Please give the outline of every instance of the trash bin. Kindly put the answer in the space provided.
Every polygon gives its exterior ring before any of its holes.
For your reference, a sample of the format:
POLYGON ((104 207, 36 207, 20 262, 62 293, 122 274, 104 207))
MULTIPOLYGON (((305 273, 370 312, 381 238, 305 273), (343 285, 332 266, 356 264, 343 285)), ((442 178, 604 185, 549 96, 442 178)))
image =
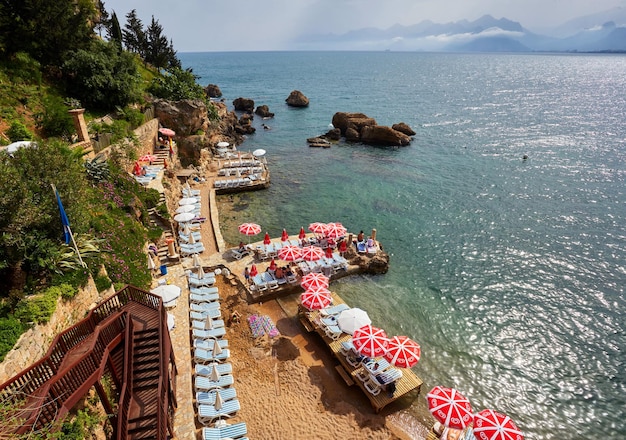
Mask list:
POLYGON ((165 265, 161 265, 160 267, 160 271, 161 275, 166 275, 167 273, 167 266, 165 265))

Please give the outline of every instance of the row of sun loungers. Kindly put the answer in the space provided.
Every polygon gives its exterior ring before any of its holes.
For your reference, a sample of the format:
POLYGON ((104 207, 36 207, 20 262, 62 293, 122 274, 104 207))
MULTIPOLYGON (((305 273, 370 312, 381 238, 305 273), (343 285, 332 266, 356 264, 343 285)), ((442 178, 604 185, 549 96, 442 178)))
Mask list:
POLYGON ((227 424, 221 419, 233 417, 240 409, 240 405, 235 388, 232 364, 228 362, 230 355, 224 320, 222 319, 219 293, 218 288, 213 286, 215 282, 215 273, 201 271, 187 273, 190 286, 190 305, 191 337, 193 342, 194 376, 194 388, 196 401, 197 420, 203 425, 202 438, 206 440, 223 440, 227 438, 235 440, 246 440, 247 428, 246 423, 227 424))
POLYGON ((232 188, 243 187, 255 184, 259 181, 263 181, 265 179, 259 174, 251 174, 250 176, 244 177, 229 179, 214 180, 214 187, 217 189, 232 188))
POLYGON ((239 159, 220 160, 220 168, 227 168, 248 167, 253 167, 262 166, 262 162, 258 159, 244 158, 239 159))
POLYGON ((263 166, 256 166, 254 167, 235 167, 229 168, 231 167, 221 168, 218 172, 218 176, 228 176, 226 177, 237 175, 238 172, 239 175, 248 174, 263 173, 263 166))

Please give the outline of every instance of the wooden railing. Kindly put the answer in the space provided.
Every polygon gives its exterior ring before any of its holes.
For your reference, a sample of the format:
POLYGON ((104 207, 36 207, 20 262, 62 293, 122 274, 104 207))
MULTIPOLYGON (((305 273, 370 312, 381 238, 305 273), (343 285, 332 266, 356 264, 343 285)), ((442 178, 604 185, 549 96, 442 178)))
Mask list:
MULTIPOLYGON (((132 395, 132 361, 134 353, 134 343, 127 343, 124 352, 124 381, 121 390, 118 409, 117 440, 125 439, 127 430, 130 406, 132 395)), ((134 337, 134 331, 132 319, 130 319, 126 328, 125 337, 128 342, 132 342, 134 337)))
MULTIPOLYGON (((131 286, 128 285, 90 311, 85 319, 58 335, 42 359, 0 386, 0 400, 3 404, 17 408, 16 417, 28 421, 19 427, 19 432, 26 432, 34 426, 40 426, 51 421, 60 419, 89 389, 103 374, 110 348, 120 342, 127 323, 126 314, 119 312, 122 307, 131 302, 136 302, 159 311, 160 321, 161 342, 168 338, 166 314, 159 297, 131 286), (84 343, 89 344, 81 350, 81 354, 68 365, 66 357, 69 352, 84 343), (106 319, 111 321, 101 325, 106 319)), ((161 363, 166 362, 161 372, 165 374, 160 381, 168 380, 167 361, 170 357, 171 343, 161 346, 161 363)), ((159 412, 167 415, 167 407, 163 412, 161 407, 166 402, 159 402, 159 412)))

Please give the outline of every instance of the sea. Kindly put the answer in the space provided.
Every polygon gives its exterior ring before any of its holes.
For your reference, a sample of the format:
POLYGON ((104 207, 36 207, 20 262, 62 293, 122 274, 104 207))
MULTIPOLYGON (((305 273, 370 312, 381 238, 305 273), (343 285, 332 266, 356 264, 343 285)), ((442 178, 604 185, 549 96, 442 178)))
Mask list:
POLYGON ((385 329, 388 335, 407 335, 420 343, 423 355, 414 370, 424 381, 421 393, 408 411, 412 419, 429 422, 425 394, 436 385, 454 387, 470 399, 475 412, 489 408, 510 416, 528 439, 626 439, 626 56, 617 54, 457 54, 377 52, 214 52, 178 54, 185 68, 192 68, 201 85, 218 84, 230 109, 235 98, 249 98, 275 112, 274 119, 254 118, 257 131, 237 147, 240 151, 266 150, 272 185, 268 190, 227 197, 235 207, 221 222, 225 240, 239 243, 238 223, 253 221, 276 238, 285 227, 291 235, 313 222, 342 222, 351 232, 375 233, 391 260, 388 274, 345 277, 330 286, 351 305, 367 310, 374 324, 385 329), (328 132, 335 112, 363 112, 383 126, 405 121, 417 133, 408 147, 379 147, 339 142, 328 149, 310 148, 305 139, 328 132), (307 108, 289 108, 284 101, 292 90, 299 90, 311 100, 307 108))

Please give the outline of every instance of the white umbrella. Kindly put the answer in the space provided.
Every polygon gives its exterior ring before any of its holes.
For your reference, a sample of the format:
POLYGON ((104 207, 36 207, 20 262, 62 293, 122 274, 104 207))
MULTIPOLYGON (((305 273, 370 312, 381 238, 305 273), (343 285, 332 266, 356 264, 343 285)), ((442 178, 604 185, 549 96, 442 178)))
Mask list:
POLYGON ((188 223, 184 223, 182 229, 182 233, 185 235, 187 235, 191 234, 191 230, 188 223))
MULTIPOLYGON (((213 318, 212 318, 209 316, 208 316, 205 321, 205 325, 204 326, 205 330, 209 330, 214 328, 213 322, 213 318)), ((215 342, 214 347, 216 344, 215 342)))
POLYGON ((150 290, 150 292, 162 298, 164 303, 168 303, 173 301, 179 297, 181 293, 181 288, 175 285, 162 285, 150 290))
POLYGON ((213 345, 213 353, 214 357, 219 355, 223 353, 223 351, 217 340, 214 340, 213 345))
POLYGON ((174 316, 170 313, 168 311, 167 316, 167 320, 168 330, 170 330, 170 331, 174 328, 175 324, 175 320, 174 316))
POLYGON ((257 149, 252 152, 253 156, 257 157, 261 157, 265 155, 266 154, 266 150, 262 149, 257 149))
POLYGON ((341 312, 337 320, 338 321, 338 325, 342 331, 349 334, 353 334, 356 330, 366 325, 371 324, 371 320, 368 315, 365 311, 359 308, 351 308, 341 312))
POLYGON ((191 213, 181 213, 174 216, 174 220, 178 222, 187 222, 195 218, 195 214, 191 213))
POLYGON ((202 265, 198 265, 197 268, 197 278, 201 280, 202 279, 205 277, 205 274, 203 270, 202 265))
POLYGON ((19 149, 25 147, 30 147, 38 145, 34 142, 30 141, 19 141, 10 144, 4 148, 6 152, 10 154, 14 153, 19 149))
POLYGON ((196 267, 200 267, 200 263, 199 259, 198 254, 193 254, 192 260, 193 262, 193 266, 196 267))
POLYGON ((213 365, 210 376, 210 380, 213 382, 219 382, 221 376, 217 368, 216 369, 216 365, 213 365))
POLYGON ((225 148, 229 146, 230 144, 228 142, 222 141, 217 143, 217 147, 221 148, 225 148))
POLYGON ((153 259, 151 255, 148 255, 148 266, 149 270, 153 271, 156 270, 156 266, 153 259))
POLYGON ((189 237, 188 243, 191 244, 195 244, 196 242, 195 238, 194 238, 193 234, 190 234, 189 237))
POLYGON ((179 205, 192 205, 197 203, 198 201, 198 199, 194 197, 187 197, 185 198, 181 198, 179 201, 179 205))
POLYGON ((176 209, 176 213, 186 213, 191 212, 195 210, 195 207, 192 205, 181 205, 176 209))
POLYGON ((223 404, 223 400, 219 391, 220 390, 216 390, 215 400, 214 407, 216 411, 220 411, 222 408, 223 404))

